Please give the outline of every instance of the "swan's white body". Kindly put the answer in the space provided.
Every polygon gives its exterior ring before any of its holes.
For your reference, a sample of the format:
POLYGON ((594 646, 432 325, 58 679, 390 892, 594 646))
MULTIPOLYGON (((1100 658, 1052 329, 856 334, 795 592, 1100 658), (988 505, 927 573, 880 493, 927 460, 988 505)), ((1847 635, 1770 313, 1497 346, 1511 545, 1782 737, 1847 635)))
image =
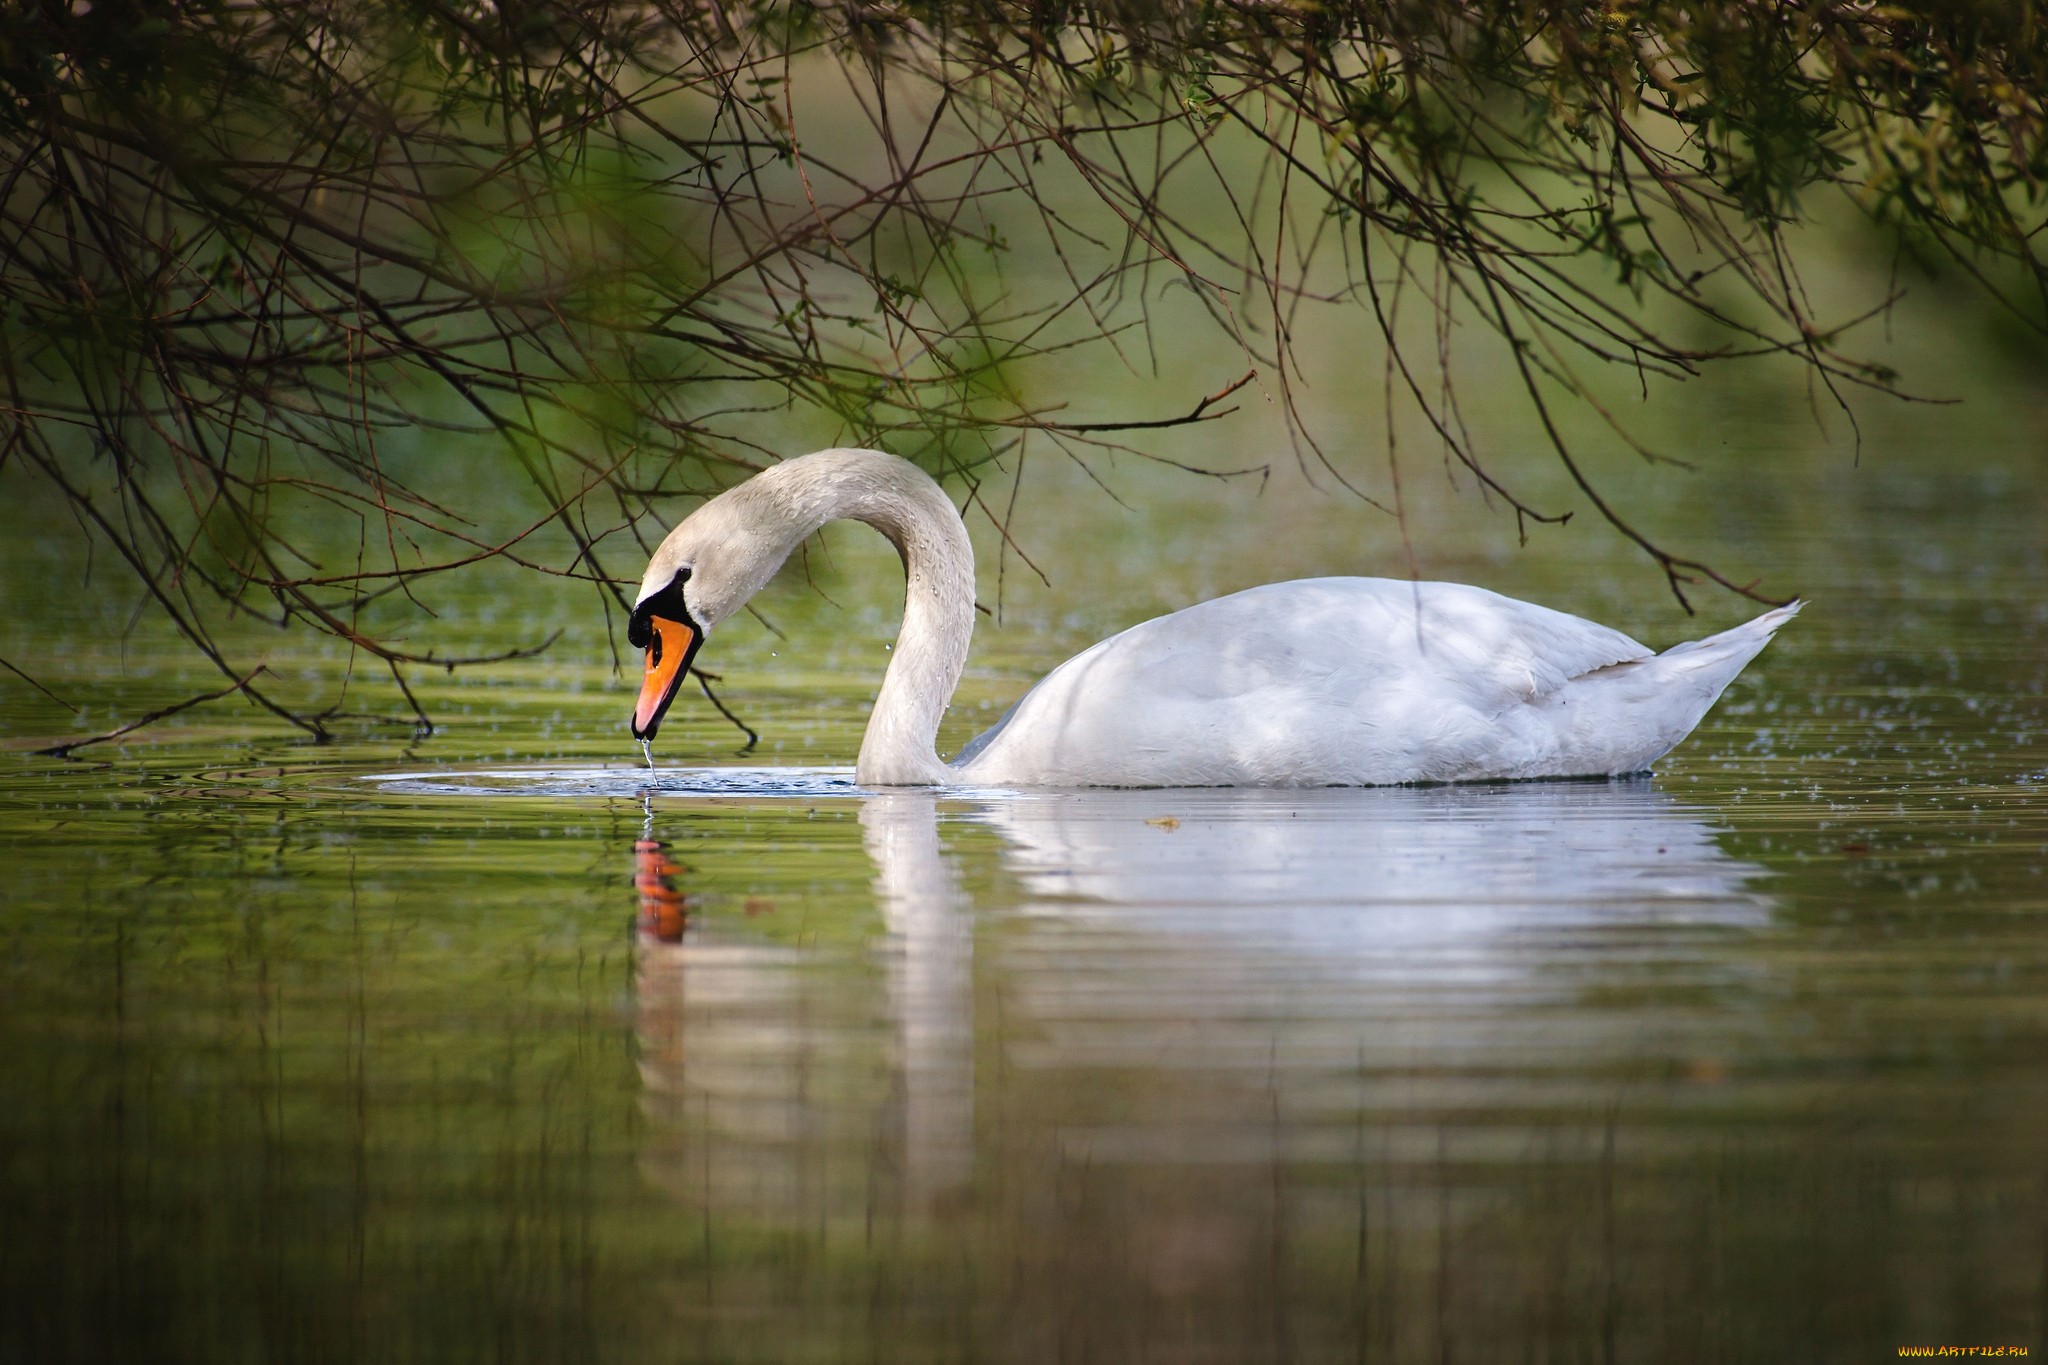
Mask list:
POLYGON ((1470 586, 1356 578, 1313 579, 1261 586, 1148 621, 1101 642, 1056 668, 950 765, 935 755, 937 727, 964 664, 973 624, 973 554, 958 514, 934 482, 906 462, 875 451, 827 450, 776 466, 701 507, 662 543, 642 584, 643 603, 679 579, 692 617, 706 634, 764 584, 798 543, 830 519, 853 518, 873 524, 899 547, 908 576, 904 621, 855 769, 862 785, 1139 786, 1319 786, 1609 775, 1641 772, 1679 743, 1799 605, 1774 610, 1731 630, 1657 654, 1611 628, 1470 586))
POLYGON ((954 770, 966 781, 1022 785, 1314 786, 1623 774, 1643 771, 1683 739, 1789 612, 1776 612, 1729 632, 1658 655, 1616 630, 1474 587, 1358 578, 1330 578, 1270 584, 1197 605, 1130 628, 1059 666, 1020 701, 1006 723, 973 743, 954 770))

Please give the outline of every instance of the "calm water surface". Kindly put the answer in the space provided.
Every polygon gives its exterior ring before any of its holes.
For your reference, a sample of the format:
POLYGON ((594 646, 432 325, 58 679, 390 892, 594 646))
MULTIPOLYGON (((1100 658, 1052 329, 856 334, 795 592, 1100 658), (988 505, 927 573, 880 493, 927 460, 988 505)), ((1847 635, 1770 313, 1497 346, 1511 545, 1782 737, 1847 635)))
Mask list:
MULTIPOLYGON (((0 1356, 7 1361, 761 1361, 1880 1360, 1907 1343, 2041 1345, 2048 1291, 2048 603, 2038 490, 2028 483, 1881 507, 1867 540, 1771 540, 1815 604, 1654 779, 1369 791, 862 794, 830 763, 728 773, 674 760, 651 780, 609 730, 625 694, 595 698, 549 743, 533 700, 484 698, 528 737, 308 745, 207 732, 69 763, 12 753, 0 773, 0 1356)), ((844 761, 862 698, 801 694, 786 715, 810 708, 823 759, 844 761)))

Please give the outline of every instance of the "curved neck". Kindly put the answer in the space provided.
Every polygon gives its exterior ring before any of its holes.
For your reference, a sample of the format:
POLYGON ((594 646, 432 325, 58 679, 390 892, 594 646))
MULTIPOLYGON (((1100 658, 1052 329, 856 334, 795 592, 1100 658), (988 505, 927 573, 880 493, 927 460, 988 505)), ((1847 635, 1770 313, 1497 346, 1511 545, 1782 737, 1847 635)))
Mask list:
POLYGON ((909 462, 876 451, 834 448, 786 462, 757 477, 785 509, 803 539, 830 520, 851 519, 873 526, 892 542, 904 563, 907 581, 904 614, 896 643, 869 721, 856 765, 856 780, 863 785, 922 785, 945 781, 947 770, 935 752, 939 725, 965 664, 973 628, 975 578, 972 546, 960 516, 938 485, 909 462))

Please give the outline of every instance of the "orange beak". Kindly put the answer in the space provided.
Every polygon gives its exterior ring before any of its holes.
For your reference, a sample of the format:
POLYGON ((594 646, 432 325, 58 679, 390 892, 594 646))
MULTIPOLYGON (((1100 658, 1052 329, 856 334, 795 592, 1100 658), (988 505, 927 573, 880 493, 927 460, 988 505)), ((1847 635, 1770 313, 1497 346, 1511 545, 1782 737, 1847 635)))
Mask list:
POLYGON ((654 616, 649 622, 652 634, 646 650, 643 683, 634 712, 632 731, 635 738, 649 739, 653 737, 687 670, 697 636, 691 625, 654 616))

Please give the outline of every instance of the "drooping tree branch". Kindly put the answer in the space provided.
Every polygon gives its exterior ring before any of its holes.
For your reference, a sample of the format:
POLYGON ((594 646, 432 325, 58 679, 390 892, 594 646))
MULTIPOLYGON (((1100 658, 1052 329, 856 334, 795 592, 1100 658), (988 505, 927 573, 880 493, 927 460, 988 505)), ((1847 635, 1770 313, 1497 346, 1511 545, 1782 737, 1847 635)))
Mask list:
POLYGON ((1583 402, 1626 448, 1657 458, 1588 388, 1579 365, 1622 365, 1646 384, 1771 355, 1804 367, 1845 412, 1855 392, 1898 393, 1898 376, 1856 355, 1845 318, 1821 317, 1805 291, 1793 236, 1819 189, 1839 190, 1917 256, 1945 260, 2027 327, 2048 332, 2048 263, 2041 254, 2048 38, 2029 7, 1709 0, 1705 3, 1321 3, 695 5, 584 0, 58 4, 0 10, 0 377, 10 420, 0 464, 42 484, 142 582, 150 604, 247 697, 318 737, 323 715, 258 688, 223 634, 242 615, 314 628, 382 661, 407 697, 406 669, 473 661, 400 643, 442 577, 492 563, 619 588, 609 545, 646 546, 683 507, 776 457, 771 424, 792 419, 907 454, 957 481, 1020 554, 984 478, 1025 433, 1079 460, 1121 448, 1187 468, 1141 441, 1224 413, 1220 401, 1248 381, 1274 401, 1309 476, 1365 493, 1373 452, 1334 456, 1302 409, 1296 336, 1312 308, 1368 313, 1386 350, 1387 402, 1408 405, 1521 530, 1572 515, 1517 493, 1523 473, 1474 443, 1452 379, 1452 328, 1491 331, 1579 498, 1682 588, 1699 579, 1757 596, 1756 587, 1654 539, 1595 479, 1555 412, 1583 402), (1034 401, 1029 374, 1085 348, 1138 373, 1158 365, 1153 310, 1168 289, 1192 291, 1234 359, 1158 412, 1034 401), (459 463, 474 494, 449 495, 437 471, 459 463))

